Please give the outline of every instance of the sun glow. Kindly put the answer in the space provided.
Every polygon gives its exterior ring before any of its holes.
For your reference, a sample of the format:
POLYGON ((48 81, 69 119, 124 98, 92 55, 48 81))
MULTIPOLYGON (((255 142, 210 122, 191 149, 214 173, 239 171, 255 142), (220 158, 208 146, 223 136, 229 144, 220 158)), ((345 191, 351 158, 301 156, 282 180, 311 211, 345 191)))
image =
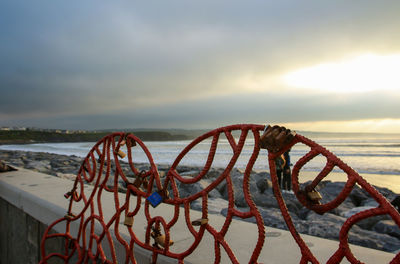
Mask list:
POLYGON ((363 120, 341 121, 324 121, 302 122, 297 122, 281 124, 290 128, 294 130, 312 131, 329 132, 353 132, 376 133, 400 133, 400 119, 367 119, 363 120))
POLYGON ((290 86, 298 88, 313 89, 322 91, 348 93, 355 92, 365 92, 377 90, 395 90, 400 91, 400 54, 387 55, 383 56, 381 55, 367 54, 346 60, 328 63, 324 63, 290 72, 283 76, 283 82, 290 86))

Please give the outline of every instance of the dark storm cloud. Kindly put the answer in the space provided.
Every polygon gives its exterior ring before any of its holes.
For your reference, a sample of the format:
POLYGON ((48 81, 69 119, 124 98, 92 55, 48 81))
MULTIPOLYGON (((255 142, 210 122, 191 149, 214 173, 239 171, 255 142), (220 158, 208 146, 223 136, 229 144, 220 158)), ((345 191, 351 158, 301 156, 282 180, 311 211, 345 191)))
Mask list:
POLYGON ((400 1, 332 1, 328 2, 270 1, 203 1, 195 2, 173 1, 164 2, 148 1, 144 3, 92 1, 27 1, 12 0, 0 2, 0 125, 16 124, 35 126, 49 126, 70 128, 151 126, 155 123, 162 127, 183 126, 193 121, 193 126, 209 127, 220 120, 224 122, 263 122, 263 117, 254 117, 261 113, 272 119, 287 121, 339 120, 357 118, 396 117, 393 96, 379 95, 381 106, 368 95, 354 96, 347 98, 327 99, 322 95, 307 95, 285 92, 280 96, 266 92, 254 93, 234 90, 230 81, 243 74, 273 75, 304 65, 332 59, 345 53, 359 50, 396 51, 400 43, 399 26, 400 1))

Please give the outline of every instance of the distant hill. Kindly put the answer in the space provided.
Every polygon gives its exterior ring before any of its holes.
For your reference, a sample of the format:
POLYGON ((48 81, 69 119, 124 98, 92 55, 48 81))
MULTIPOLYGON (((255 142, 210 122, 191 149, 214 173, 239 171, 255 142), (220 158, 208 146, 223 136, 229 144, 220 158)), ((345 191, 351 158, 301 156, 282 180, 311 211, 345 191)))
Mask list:
MULTIPOLYGON (((32 143, 55 142, 95 142, 99 140, 103 137, 113 132, 121 132, 132 133, 139 137, 142 141, 163 141, 186 140, 191 140, 208 132, 213 129, 197 129, 193 130, 189 129, 163 129, 137 128, 135 129, 111 129, 96 131, 73 131, 69 133, 57 131, 51 131, 30 129, 26 130, 0 130, 0 144, 17 144, 32 143)), ((400 134, 367 133, 325 132, 301 131, 296 131, 300 134, 313 139, 320 138, 333 138, 366 137, 380 137, 384 138, 389 137, 400 137, 400 134)), ((235 131, 232 136, 239 137, 240 135, 240 131, 235 131)))
MULTIPOLYGON (((0 144, 17 144, 32 143, 55 142, 95 142, 99 140, 112 132, 95 132, 73 133, 64 133, 41 131, 30 131, 32 130, 20 131, 12 130, 10 131, 0 131, 0 144)), ((183 140, 187 140, 191 138, 187 135, 173 134, 163 131, 134 131, 133 133, 143 141, 160 141, 183 140)))
POLYGON ((146 132, 144 133, 153 132, 165 132, 170 134, 173 136, 184 136, 188 138, 186 139, 193 139, 204 134, 213 129, 173 129, 175 128, 167 129, 147 128, 137 128, 133 129, 111 129, 101 130, 98 132, 110 132, 114 131, 131 132, 136 134, 146 132))

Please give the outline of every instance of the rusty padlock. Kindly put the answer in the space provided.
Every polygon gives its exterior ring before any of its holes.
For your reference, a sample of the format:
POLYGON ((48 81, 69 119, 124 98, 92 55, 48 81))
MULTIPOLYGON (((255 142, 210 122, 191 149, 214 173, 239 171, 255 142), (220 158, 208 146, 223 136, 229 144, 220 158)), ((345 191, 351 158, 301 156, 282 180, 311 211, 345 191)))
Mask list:
POLYGON ((135 180, 132 184, 137 188, 140 188, 141 184, 142 186, 143 179, 139 176, 138 177, 137 176, 135 180))
POLYGON ((148 185, 148 181, 147 178, 144 178, 142 182, 142 185, 144 189, 147 189, 148 185))
POLYGON ((127 155, 121 150, 117 150, 119 151, 115 153, 122 159, 127 155))
POLYGON ((166 236, 161 234, 161 231, 158 229, 153 229, 153 233, 152 231, 151 235, 154 239, 156 245, 158 245, 164 248, 165 248, 168 242, 169 246, 173 245, 174 243, 171 239, 168 241, 166 241, 166 236))
POLYGON ((321 194, 317 191, 315 190, 313 190, 307 193, 307 195, 308 199, 312 201, 315 204, 321 204, 320 199, 321 201, 322 197, 321 194))
POLYGON ((133 225, 134 221, 134 220, 133 216, 129 216, 127 215, 125 216, 124 225, 125 225, 129 227, 131 227, 133 225))
POLYGON ((76 215, 71 212, 72 213, 68 213, 63 217, 66 218, 68 220, 70 220, 76 217, 76 215))
POLYGON ((134 139, 130 138, 127 136, 126 135, 125 139, 128 147, 132 147, 136 146, 136 141, 134 139))
POLYGON ((158 192, 161 196, 163 199, 164 200, 169 199, 169 191, 166 189, 164 188, 159 191, 158 192))
POLYGON ((206 218, 203 218, 199 219, 192 221, 192 225, 195 226, 199 226, 204 225, 208 223, 208 219, 206 218))

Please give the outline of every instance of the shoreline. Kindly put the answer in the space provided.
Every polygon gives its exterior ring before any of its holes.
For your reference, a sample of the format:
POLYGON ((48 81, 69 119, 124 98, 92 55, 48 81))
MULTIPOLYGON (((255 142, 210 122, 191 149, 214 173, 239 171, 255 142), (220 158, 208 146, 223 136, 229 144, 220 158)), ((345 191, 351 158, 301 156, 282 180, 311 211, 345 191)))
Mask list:
MULTIPOLYGON (((91 131, 74 133, 67 131, 64 132, 56 130, 52 131, 28 130, 0 130, 0 145, 24 144, 47 143, 77 142, 95 142, 113 133, 110 131, 91 131)), ((187 140, 191 138, 189 136, 180 134, 174 134, 164 131, 133 131, 129 132, 117 132, 120 133, 133 133, 143 140, 152 141, 187 140)))

